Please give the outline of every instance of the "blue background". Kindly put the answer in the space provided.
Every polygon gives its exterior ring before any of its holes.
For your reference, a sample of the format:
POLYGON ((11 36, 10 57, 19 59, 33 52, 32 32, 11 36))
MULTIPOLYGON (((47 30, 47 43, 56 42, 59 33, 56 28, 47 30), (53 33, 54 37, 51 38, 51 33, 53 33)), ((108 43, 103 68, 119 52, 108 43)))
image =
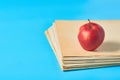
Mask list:
POLYGON ((88 18, 92 20, 95 19, 120 19, 120 0, 0 0, 0 80, 53 80, 82 80, 80 79, 87 80, 106 80, 104 79, 111 80, 120 80, 120 67, 115 67, 101 68, 95 69, 81 70, 65 72, 62 72, 50 46, 44 34, 44 31, 49 28, 54 21, 55 20, 59 19, 66 20, 73 20, 80 19, 78 20, 88 19, 88 18))

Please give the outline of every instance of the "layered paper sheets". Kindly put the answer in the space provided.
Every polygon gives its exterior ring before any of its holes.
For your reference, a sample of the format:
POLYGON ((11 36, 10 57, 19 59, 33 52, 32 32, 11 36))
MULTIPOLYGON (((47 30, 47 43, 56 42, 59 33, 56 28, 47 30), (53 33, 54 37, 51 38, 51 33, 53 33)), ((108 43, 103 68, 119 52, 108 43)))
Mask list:
POLYGON ((49 29, 45 31, 46 36, 57 58, 61 68, 63 71, 66 70, 80 69, 95 68, 100 67, 111 66, 120 65, 120 30, 120 20, 99 20, 91 21, 97 23, 103 27, 105 31, 105 37, 104 41, 101 46, 94 51, 87 51, 82 48, 78 40, 77 35, 78 35, 80 26, 88 22, 86 21, 88 20, 56 20, 53 24, 49 29))

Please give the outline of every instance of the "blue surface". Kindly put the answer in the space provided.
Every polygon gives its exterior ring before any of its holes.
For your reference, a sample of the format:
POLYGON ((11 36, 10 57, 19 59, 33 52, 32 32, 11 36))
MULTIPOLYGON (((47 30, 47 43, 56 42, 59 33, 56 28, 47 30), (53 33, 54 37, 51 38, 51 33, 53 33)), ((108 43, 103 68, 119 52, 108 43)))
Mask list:
POLYGON ((8 0, 0 0, 0 80, 106 80, 104 79, 111 80, 120 80, 120 67, 115 67, 103 68, 95 69, 81 70, 66 72, 62 72, 55 57, 51 48, 44 34, 44 32, 54 21, 55 20, 60 19, 64 20, 68 19, 73 20, 80 19, 88 19, 88 18, 92 20, 95 19, 120 19, 120 0, 8 0))

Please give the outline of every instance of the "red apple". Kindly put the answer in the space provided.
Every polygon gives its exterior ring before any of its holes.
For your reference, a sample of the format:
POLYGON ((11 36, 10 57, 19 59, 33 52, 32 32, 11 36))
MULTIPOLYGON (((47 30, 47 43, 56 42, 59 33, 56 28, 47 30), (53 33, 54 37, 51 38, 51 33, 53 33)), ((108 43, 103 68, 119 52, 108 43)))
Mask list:
POLYGON ((83 49, 90 51, 92 51, 98 48, 102 43, 104 39, 105 35, 104 29, 98 24, 96 23, 90 22, 90 19, 89 21, 88 19, 89 23, 87 23, 81 26, 79 31, 78 38, 79 41, 83 49))

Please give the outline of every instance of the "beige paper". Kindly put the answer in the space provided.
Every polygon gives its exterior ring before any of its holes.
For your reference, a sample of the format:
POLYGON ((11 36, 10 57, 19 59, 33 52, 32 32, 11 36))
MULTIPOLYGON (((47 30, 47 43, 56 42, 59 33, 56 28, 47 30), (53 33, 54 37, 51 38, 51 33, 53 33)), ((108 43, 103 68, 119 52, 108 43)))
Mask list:
POLYGON ((77 37, 78 31, 76 30, 79 30, 79 26, 87 22, 85 21, 56 21, 53 26, 49 28, 46 32, 46 35, 52 47, 62 69, 63 70, 77 69, 82 68, 80 69, 88 68, 92 68, 105 66, 118 65, 120 64, 120 37, 113 36, 119 34, 120 32, 119 33, 120 28, 118 26, 120 21, 118 20, 103 20, 101 21, 94 21, 92 22, 96 22, 105 27, 103 27, 105 30, 105 34, 106 34, 104 42, 97 50, 93 52, 94 51, 86 51, 82 49, 78 41, 77 37), (77 66, 72 66, 75 64, 77 64, 77 66), (110 27, 112 26, 117 26, 115 27, 110 27), (65 62, 66 60, 68 61, 67 63, 65 62), (112 36, 111 34, 112 32, 112 36), (111 24, 108 24, 109 23, 111 24), (92 62, 89 62, 90 61, 92 62))
POLYGON ((83 24, 89 22, 87 21, 83 21, 77 20, 79 21, 57 21, 55 22, 56 34, 54 34, 58 36, 58 40, 60 45, 60 47, 62 54, 63 58, 65 56, 120 56, 120 37, 118 36, 120 33, 120 20, 100 20, 92 21, 99 24, 104 28, 105 32, 105 39, 102 45, 95 51, 86 51, 82 49, 77 38, 77 37, 79 30, 80 26, 83 25, 83 24))

